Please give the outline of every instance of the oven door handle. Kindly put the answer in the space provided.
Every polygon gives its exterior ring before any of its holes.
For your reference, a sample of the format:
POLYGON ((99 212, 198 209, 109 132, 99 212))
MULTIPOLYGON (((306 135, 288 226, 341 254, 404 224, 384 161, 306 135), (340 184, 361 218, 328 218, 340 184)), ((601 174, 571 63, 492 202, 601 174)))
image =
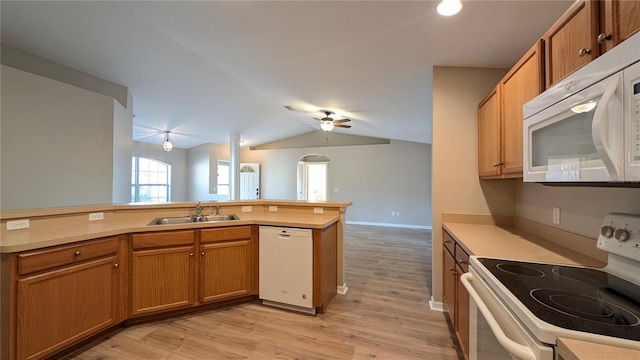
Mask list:
POLYGON ((535 360, 536 357, 533 351, 528 347, 520 344, 507 337, 498 323, 473 287, 471 283, 473 280, 473 275, 468 272, 460 276, 460 280, 471 296, 490 327, 495 336, 498 341, 511 355, 524 360, 535 360))

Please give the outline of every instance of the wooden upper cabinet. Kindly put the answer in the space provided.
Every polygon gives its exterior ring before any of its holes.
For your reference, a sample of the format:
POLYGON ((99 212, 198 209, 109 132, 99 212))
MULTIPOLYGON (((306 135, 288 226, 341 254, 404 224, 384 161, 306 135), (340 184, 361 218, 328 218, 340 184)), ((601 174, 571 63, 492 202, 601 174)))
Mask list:
POLYGON ((543 72, 544 65, 543 50, 543 43, 540 39, 516 64, 501 81, 500 86, 501 103, 502 135, 501 160, 502 164, 502 175, 514 175, 511 177, 521 177, 523 168, 523 105, 541 93, 544 89, 543 72))
POLYGON ((597 41, 599 26, 599 3, 595 0, 581 0, 574 3, 547 32, 544 37, 546 60, 546 87, 548 88, 569 74, 593 60, 600 54, 599 45, 597 41))
POLYGON ((500 103, 499 84, 480 102, 478 109, 478 172, 480 177, 488 177, 499 176, 501 173, 501 148, 500 103))
POLYGON ((596 39, 601 45, 601 51, 605 52, 627 39, 640 30, 640 0, 607 0, 600 3, 600 31, 596 39))

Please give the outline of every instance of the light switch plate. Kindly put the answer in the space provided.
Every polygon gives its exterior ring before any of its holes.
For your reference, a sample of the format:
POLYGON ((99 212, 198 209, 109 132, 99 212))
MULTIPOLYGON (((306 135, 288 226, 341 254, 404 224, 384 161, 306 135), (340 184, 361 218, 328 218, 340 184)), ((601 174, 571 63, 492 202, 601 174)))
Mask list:
POLYGON ((315 207, 314 210, 314 214, 323 214, 323 208, 321 207, 315 207))
POLYGON ((248 212, 252 212, 252 206, 242 206, 242 212, 244 213, 248 212))
POLYGON ((6 226, 8 231, 9 230, 14 230, 28 228, 30 227, 30 223, 29 219, 18 219, 20 220, 15 220, 7 221, 6 226))
POLYGON ((269 212, 277 212, 277 206, 269 206, 269 212))
POLYGON ((102 220, 104 219, 104 213, 102 212, 97 212, 95 213, 90 213, 89 216, 89 221, 93 221, 102 220))
POLYGON ((560 221, 561 212, 560 208, 556 207, 554 207, 553 210, 553 216, 552 218, 553 224, 560 225, 560 221))

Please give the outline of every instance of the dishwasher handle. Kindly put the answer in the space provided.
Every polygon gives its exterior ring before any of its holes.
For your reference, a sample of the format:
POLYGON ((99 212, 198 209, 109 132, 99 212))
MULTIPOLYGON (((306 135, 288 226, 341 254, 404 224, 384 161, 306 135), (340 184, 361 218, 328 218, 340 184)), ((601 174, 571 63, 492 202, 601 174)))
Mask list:
POLYGON ((499 343, 513 356, 525 360, 535 360, 536 357, 533 351, 528 347, 520 344, 508 338, 496 320, 478 294, 471 283, 473 280, 473 275, 470 273, 466 273, 460 276, 460 280, 470 295, 487 322, 499 343))

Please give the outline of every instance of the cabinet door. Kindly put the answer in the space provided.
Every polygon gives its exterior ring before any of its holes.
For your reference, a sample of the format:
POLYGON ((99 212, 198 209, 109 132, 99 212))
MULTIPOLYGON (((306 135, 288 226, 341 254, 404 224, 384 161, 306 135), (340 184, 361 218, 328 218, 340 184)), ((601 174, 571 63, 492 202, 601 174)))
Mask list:
POLYGON ((604 47, 603 51, 607 51, 627 39, 640 30, 640 0, 606 0, 601 3, 601 9, 603 13, 601 17, 602 30, 598 36, 603 40, 598 40, 604 47))
POLYGON ((546 87, 549 87, 569 74, 593 60, 599 55, 599 46, 596 40, 599 26, 599 5, 597 0, 580 0, 573 4, 563 15, 547 32, 544 37, 546 58, 546 87))
POLYGON ((500 87, 498 84, 479 105, 478 112, 478 172, 480 177, 487 177, 500 175, 501 167, 500 141, 501 137, 500 120, 500 97, 499 91, 500 87))
POLYGON ((452 254, 445 249, 443 252, 443 299, 449 313, 454 329, 457 329, 456 305, 456 301, 455 297, 456 293, 456 263, 452 254))
POLYGON ((194 305, 195 276, 194 257, 194 246, 186 247, 164 248, 132 252, 131 257, 131 315, 137 315, 194 305))
POLYGON ((523 122, 523 105, 543 91, 543 73, 542 40, 539 40, 509 72, 501 81, 502 111, 502 159, 503 163, 502 175, 513 175, 521 177, 523 168, 523 132, 522 128, 523 122))
POLYGON ((117 257, 113 256, 75 265, 23 278, 18 280, 17 307, 17 359, 40 359, 71 344, 117 323, 118 276, 119 272, 117 257))
POLYGON ((253 287, 252 277, 253 265, 253 256, 250 239, 237 241, 213 243, 202 245, 200 255, 200 302, 206 302, 215 301, 235 297, 249 295, 253 287))

